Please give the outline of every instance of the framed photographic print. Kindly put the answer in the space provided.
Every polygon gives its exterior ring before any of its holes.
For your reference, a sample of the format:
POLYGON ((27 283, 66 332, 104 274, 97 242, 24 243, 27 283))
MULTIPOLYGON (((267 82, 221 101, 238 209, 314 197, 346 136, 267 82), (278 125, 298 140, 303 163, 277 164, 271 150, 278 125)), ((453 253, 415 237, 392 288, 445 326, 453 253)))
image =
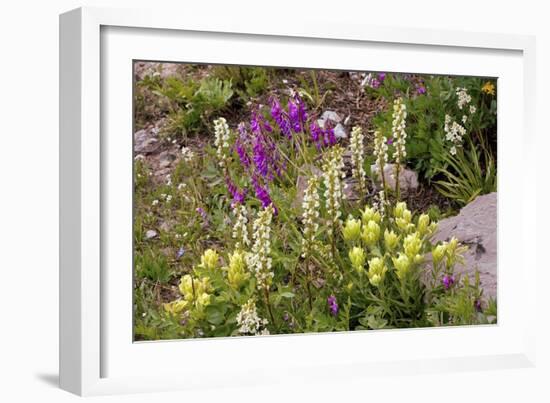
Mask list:
POLYGON ((531 37, 349 26, 328 29, 313 21, 300 26, 197 18, 180 20, 167 13, 131 10, 80 9, 61 15, 60 268, 60 380, 63 388, 82 395, 256 384, 301 376, 317 381, 337 372, 340 377, 385 373, 530 366, 534 357, 533 335, 528 316, 534 303, 534 284, 526 281, 519 291, 515 285, 536 271, 527 237, 535 223, 533 201, 516 189, 531 182, 515 168, 517 159, 529 160, 532 150, 530 95, 534 89, 533 41, 531 37))

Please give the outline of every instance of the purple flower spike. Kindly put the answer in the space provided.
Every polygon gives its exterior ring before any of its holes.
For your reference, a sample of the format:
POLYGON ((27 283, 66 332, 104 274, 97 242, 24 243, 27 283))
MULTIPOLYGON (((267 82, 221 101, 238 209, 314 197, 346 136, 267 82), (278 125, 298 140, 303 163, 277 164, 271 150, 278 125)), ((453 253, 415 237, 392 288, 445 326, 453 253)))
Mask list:
POLYGON ((262 207, 264 208, 268 206, 272 203, 268 190, 268 188, 260 185, 257 181, 254 181, 254 188, 256 196, 261 203, 262 203, 262 207))
POLYGON ((298 94, 295 95, 295 100, 298 106, 298 112, 299 118, 302 124, 302 128, 303 128, 308 119, 308 115, 306 106, 305 104, 298 94))
POLYGON ((271 115, 275 121, 283 135, 290 139, 292 137, 290 124, 277 98, 273 97, 271 100, 271 115))
POLYGON ((384 82, 384 81, 386 77, 386 73, 379 73, 378 75, 378 79, 380 83, 384 82))
POLYGON ((288 104, 288 112, 290 123, 294 132, 298 133, 302 131, 302 127, 301 122, 298 106, 293 100, 289 99, 288 104))
POLYGON ((450 275, 445 275, 442 280, 442 282, 446 290, 448 290, 455 282, 454 276, 450 275))
POLYGON ((386 144, 391 145, 393 144, 393 138, 389 138, 386 142, 386 144))
POLYGON ((310 131, 312 139, 316 146, 318 151, 321 149, 321 137, 324 137, 323 131, 316 122, 312 122, 310 126, 310 131))
POLYGON ((245 142, 248 135, 245 124, 242 121, 238 126, 239 135, 235 141, 235 150, 239 157, 242 166, 247 170, 251 163, 251 161, 247 151, 245 147, 245 142))
POLYGON ((339 309, 339 307, 335 296, 334 295, 330 295, 327 299, 327 301, 330 312, 333 316, 337 316, 339 309))
POLYGON ((244 189, 240 191, 237 187, 229 177, 226 177, 226 184, 229 192, 232 196, 232 205, 235 206, 233 205, 243 204, 244 202, 247 191, 247 189, 244 189))

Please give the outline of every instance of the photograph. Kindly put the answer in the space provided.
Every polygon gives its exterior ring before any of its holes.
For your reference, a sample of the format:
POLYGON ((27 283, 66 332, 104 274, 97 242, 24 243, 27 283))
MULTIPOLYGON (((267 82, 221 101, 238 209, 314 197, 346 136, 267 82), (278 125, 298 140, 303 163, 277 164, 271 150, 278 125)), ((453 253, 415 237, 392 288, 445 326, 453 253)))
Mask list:
POLYGON ((200 64, 133 60, 133 150, 132 154, 133 174, 133 341, 326 333, 497 324, 497 91, 498 77, 434 75, 421 72, 348 71, 286 67, 200 64))

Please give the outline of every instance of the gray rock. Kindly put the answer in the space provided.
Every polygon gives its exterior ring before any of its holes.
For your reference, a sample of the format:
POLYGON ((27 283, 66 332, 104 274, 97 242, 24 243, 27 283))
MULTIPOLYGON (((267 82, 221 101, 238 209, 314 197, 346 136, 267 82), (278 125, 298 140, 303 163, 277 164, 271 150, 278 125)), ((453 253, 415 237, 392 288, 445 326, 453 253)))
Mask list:
POLYGON ((476 268, 479 272, 485 302, 489 297, 496 298, 497 294, 497 192, 479 196, 472 202, 463 208, 458 215, 439 221, 438 228, 432 239, 434 242, 447 241, 454 237, 463 244, 468 246, 468 250, 464 255, 465 260, 464 264, 456 264, 455 269, 456 273, 467 274, 473 281, 476 268))
POLYGON ((336 138, 340 139, 347 138, 347 134, 342 124, 338 123, 334 128, 334 133, 336 138))
POLYGON ((172 163, 172 162, 176 160, 176 155, 173 154, 168 151, 163 151, 159 156, 159 168, 165 168, 169 167, 172 163))
POLYGON ((321 119, 323 121, 329 120, 335 123, 340 123, 342 120, 340 116, 334 111, 327 110, 322 114, 321 119))
POLYGON ((158 149, 159 145, 158 141, 154 134, 152 129, 143 129, 134 133, 134 149, 135 153, 141 154, 145 154, 152 153, 158 149))
POLYGON ((163 231, 166 232, 170 232, 173 227, 176 223, 172 220, 167 220, 169 221, 164 221, 160 224, 159 228, 163 231))
MULTIPOLYGON (((416 190, 419 186, 418 181, 418 174, 414 171, 402 166, 401 166, 399 174, 399 185, 401 193, 405 193, 416 190)), ((395 178, 395 164, 386 164, 384 167, 384 177, 387 187, 394 189, 396 185, 395 178)), ((377 164, 373 164, 371 167, 371 171, 375 176, 375 185, 377 189, 381 189, 382 177, 380 170, 377 164)))
POLYGON ((157 232, 155 230, 147 230, 145 236, 146 239, 152 239, 158 236, 157 232))
POLYGON ((340 139, 348 137, 346 131, 341 123, 342 119, 336 112, 328 110, 323 113, 320 119, 317 120, 317 124, 324 129, 327 121, 330 121, 331 125, 329 126, 334 128, 334 133, 337 139, 338 138, 340 139))

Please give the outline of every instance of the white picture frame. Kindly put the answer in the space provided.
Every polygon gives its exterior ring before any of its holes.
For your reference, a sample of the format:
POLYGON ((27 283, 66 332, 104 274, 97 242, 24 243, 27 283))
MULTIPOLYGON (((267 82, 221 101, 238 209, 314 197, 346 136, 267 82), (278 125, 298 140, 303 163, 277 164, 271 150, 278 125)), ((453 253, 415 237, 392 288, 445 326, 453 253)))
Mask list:
POLYGON ((60 16, 60 386, 79 395, 141 392, 292 381, 300 374, 299 380, 319 380, 337 373, 339 378, 388 374, 528 367, 535 363, 534 329, 535 283, 524 280, 515 305, 507 298, 516 278, 535 278, 537 268, 533 252, 526 234, 535 233, 535 200, 525 192, 508 192, 517 182, 525 189, 535 189, 536 175, 522 176, 506 163, 511 153, 528 162, 534 153, 533 111, 535 85, 534 38, 526 36, 347 25, 304 20, 301 24, 191 16, 161 11, 81 8, 60 16), (128 271, 107 270, 116 265, 131 270, 131 249, 113 248, 109 240, 123 240, 131 222, 125 210, 131 215, 131 198, 127 166, 113 163, 113 155, 131 155, 128 113, 131 108, 131 72, 127 63, 134 59, 220 63, 234 63, 360 69, 367 66, 361 54, 380 55, 368 63, 369 70, 456 73, 498 76, 505 91, 499 90, 499 325, 491 327, 450 328, 365 332, 144 343, 133 343, 127 323, 131 322, 131 282, 126 283, 128 271), (342 58, 323 63, 311 51, 318 46, 342 54, 342 58), (377 344, 368 356, 357 353, 357 345, 377 344), (172 365, 178 353, 186 356, 184 369, 172 365), (428 347, 447 343, 454 346, 430 352, 428 347), (320 348, 340 351, 319 356, 314 353, 320 348), (346 52, 358 52, 354 62, 345 59, 346 52), (402 55, 424 55, 424 62, 413 56, 404 62, 402 55), (515 241, 516 246, 516 257, 507 246, 515 241), (181 42, 188 45, 185 51, 175 51, 181 42), (213 360, 222 357, 215 371, 212 367, 213 360), (275 51, 287 48, 286 59, 275 51), (223 43, 230 44, 231 51, 223 51, 223 43), (412 343, 417 349, 398 348, 412 343), (144 369, 136 368, 135 361, 142 362, 144 369), (292 352, 283 360, 282 351, 292 352), (124 136, 108 135, 116 130, 124 136), (121 294, 120 298, 113 298, 113 291, 121 294), (310 52, 308 60, 299 55, 310 52), (262 356, 270 365, 262 365, 262 356))

